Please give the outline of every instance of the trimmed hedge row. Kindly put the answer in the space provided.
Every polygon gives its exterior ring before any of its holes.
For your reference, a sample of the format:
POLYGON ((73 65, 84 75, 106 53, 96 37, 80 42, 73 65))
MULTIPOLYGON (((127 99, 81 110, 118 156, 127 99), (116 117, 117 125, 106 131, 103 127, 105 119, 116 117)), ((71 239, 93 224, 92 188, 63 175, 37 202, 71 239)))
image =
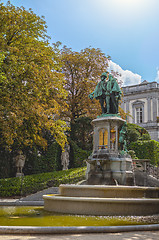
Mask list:
MULTIPOLYGON (((61 157, 61 153, 62 151, 60 146, 55 142, 49 144, 47 150, 39 149, 35 147, 32 148, 26 147, 23 151, 26 156, 25 167, 24 165, 23 171, 25 175, 28 175, 44 173, 55 171, 59 171, 62 170, 61 157)), ((16 151, 14 152, 15 151, 10 152, 5 149, 0 148, 0 166, 1 164, 0 173, 0 179, 2 178, 13 177, 16 175, 16 169, 15 162, 13 162, 13 158, 17 155, 16 151)), ((86 150, 82 150, 75 142, 69 139, 70 149, 70 161, 69 168, 75 168, 87 166, 84 160, 87 159, 91 152, 86 150)))
POLYGON ((155 165, 157 165, 159 162, 159 142, 158 142, 154 140, 150 140, 148 141, 140 141, 134 142, 130 144, 130 148, 128 149, 134 150, 136 155, 139 159, 150 159, 150 162, 155 165))
POLYGON ((69 168, 75 168, 82 167, 86 166, 86 164, 85 160, 89 158, 88 157, 91 153, 91 151, 84 150, 79 147, 74 141, 71 140, 69 141, 70 145, 70 159, 69 168))
POLYGON ((27 155, 27 158, 26 163, 24 167, 24 174, 29 175, 30 173, 32 174, 45 173, 53 171, 57 171, 62 170, 62 165, 60 169, 59 164, 60 166, 61 149, 59 145, 55 142, 48 146, 47 150, 45 151, 39 156, 37 150, 35 150, 34 154, 30 155, 31 156, 27 155))
POLYGON ((19 178, 18 177, 14 178, 0 179, 0 197, 6 197, 25 196, 34 193, 52 186, 56 187, 60 185, 61 184, 73 184, 85 179, 85 175, 86 167, 82 167, 84 168, 71 169, 63 171, 53 172, 38 174, 30 175, 19 178))

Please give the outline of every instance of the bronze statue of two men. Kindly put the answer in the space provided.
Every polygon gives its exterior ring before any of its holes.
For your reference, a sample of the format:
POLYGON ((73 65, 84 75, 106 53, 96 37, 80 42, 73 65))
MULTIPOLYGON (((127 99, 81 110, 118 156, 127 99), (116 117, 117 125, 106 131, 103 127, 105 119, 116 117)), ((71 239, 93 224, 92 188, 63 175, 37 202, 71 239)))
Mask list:
POLYGON ((101 80, 97 85, 94 91, 90 94, 89 93, 89 98, 92 99, 94 98, 99 100, 101 105, 102 113, 103 114, 118 114, 118 112, 119 100, 121 99, 121 95, 122 93, 117 81, 117 79, 107 72, 106 72, 101 75, 101 80))

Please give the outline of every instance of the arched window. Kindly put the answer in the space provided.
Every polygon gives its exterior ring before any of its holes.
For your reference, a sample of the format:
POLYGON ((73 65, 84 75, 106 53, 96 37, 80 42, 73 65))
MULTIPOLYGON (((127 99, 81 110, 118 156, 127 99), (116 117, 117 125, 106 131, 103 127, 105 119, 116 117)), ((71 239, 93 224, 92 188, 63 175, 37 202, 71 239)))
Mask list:
POLYGON ((108 133, 107 129, 102 128, 104 129, 100 129, 99 134, 99 148, 107 148, 108 142, 108 133))

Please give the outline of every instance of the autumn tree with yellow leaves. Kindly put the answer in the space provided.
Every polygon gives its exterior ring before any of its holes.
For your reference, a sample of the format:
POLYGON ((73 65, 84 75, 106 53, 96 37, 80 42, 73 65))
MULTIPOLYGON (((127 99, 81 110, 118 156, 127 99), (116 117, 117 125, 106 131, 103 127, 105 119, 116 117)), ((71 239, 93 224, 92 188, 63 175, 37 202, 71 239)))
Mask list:
MULTIPOLYGON (((65 88, 68 92, 67 101, 68 107, 67 111, 64 111, 63 114, 70 122, 71 130, 71 138, 78 143, 78 145, 84 149, 87 145, 90 146, 91 139, 90 136, 92 133, 92 128, 87 126, 90 124, 90 119, 94 119, 99 115, 101 115, 101 107, 99 101, 95 99, 90 100, 88 96, 91 92, 93 92, 97 84, 101 79, 101 74, 106 72, 109 64, 110 56, 106 56, 100 49, 96 49, 91 47, 83 49, 79 52, 73 50, 64 46, 58 53, 61 59, 62 65, 62 72, 64 73, 66 82, 65 88), (90 129, 88 133, 88 131, 83 132, 83 129, 90 129), (80 130, 79 126, 84 126, 80 130)), ((119 106, 119 109, 121 116, 126 117, 124 112, 119 106)), ((118 73, 112 71, 111 73, 114 77, 118 78, 118 73)))
POLYGON ((59 46, 55 45, 55 49, 58 56, 61 61, 62 65, 62 72, 65 76, 66 83, 65 88, 68 93, 66 100, 69 108, 61 113, 61 117, 67 120, 70 124, 70 136, 72 140, 76 142, 79 146, 87 150, 90 145, 91 147, 92 138, 90 120, 96 117, 101 114, 100 106, 99 101, 95 100, 90 100, 88 96, 95 88, 97 84, 100 79, 101 74, 107 70, 109 57, 106 57, 104 53, 99 49, 91 48, 93 47, 86 48, 78 52, 66 47, 66 46, 62 47, 59 52, 59 46), (83 130, 88 128, 90 129, 87 133, 83 130), (82 131, 82 135, 80 134, 82 131))
POLYGON ((88 96, 95 88, 97 84, 100 79, 101 74, 107 70, 109 57, 106 57, 104 53, 99 49, 91 48, 87 48, 78 52, 72 50, 64 46, 61 50, 62 71, 65 75, 66 83, 65 88, 68 92, 67 100, 68 108, 65 112, 65 116, 69 118, 72 123, 74 120, 82 116, 88 116, 93 118, 100 114, 99 102, 95 100, 94 101, 90 100, 88 96))
POLYGON ((19 146, 32 146, 33 143, 40 146, 45 147, 47 143, 43 135, 43 129, 49 130, 59 144, 63 147, 66 140, 65 132, 67 128, 66 123, 58 118, 58 117, 63 110, 68 108, 65 101, 67 94, 64 88, 65 80, 61 71, 61 66, 52 47, 48 44, 49 37, 47 36, 46 23, 43 17, 36 16, 30 8, 28 11, 21 7, 15 7, 9 2, 5 5, 0 2, 0 49, 1 53, 0 58, 0 111, 0 143, 4 145, 11 146, 15 143, 19 146))

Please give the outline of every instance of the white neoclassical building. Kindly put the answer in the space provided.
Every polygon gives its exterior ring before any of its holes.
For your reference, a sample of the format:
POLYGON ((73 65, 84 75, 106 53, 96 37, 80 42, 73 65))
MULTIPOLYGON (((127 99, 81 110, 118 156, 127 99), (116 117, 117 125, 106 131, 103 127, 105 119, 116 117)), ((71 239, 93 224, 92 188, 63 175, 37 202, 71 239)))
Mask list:
POLYGON ((124 97, 123 98, 123 102, 122 100, 121 106, 125 112, 130 114, 131 116, 128 117, 128 122, 137 124, 140 126, 145 128, 149 133, 152 139, 159 141, 159 83, 155 82, 150 82, 144 81, 140 84, 131 86, 127 86, 122 88, 124 97))

